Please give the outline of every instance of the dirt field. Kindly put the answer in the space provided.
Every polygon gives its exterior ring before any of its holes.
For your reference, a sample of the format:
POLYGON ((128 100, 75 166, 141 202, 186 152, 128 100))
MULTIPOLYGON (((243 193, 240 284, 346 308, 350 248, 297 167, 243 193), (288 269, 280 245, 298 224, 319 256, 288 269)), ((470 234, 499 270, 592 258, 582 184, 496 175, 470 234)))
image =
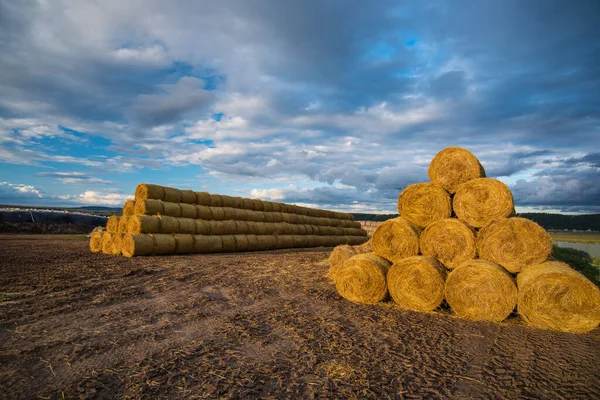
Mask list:
POLYGON ((397 309, 390 305, 360 306, 341 299, 325 275, 328 249, 237 254, 178 256, 130 259, 89 253, 86 239, 69 236, 0 236, 0 398, 123 398, 394 398, 473 398, 600 399, 600 329, 584 336, 526 328, 516 319, 502 325, 466 322, 447 315, 411 313, 397 309))

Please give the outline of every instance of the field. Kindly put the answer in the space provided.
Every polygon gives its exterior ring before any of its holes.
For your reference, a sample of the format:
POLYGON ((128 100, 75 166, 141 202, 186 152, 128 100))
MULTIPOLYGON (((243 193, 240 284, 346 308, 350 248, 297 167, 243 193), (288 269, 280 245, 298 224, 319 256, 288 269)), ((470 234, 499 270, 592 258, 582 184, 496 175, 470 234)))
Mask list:
POLYGON ((596 232, 550 232, 551 236, 554 241, 572 242, 579 243, 600 243, 600 233, 596 232))
POLYGON ((86 238, 63 235, 0 235, 0 390, 5 398, 188 398, 526 398, 555 399, 559 398, 600 399, 600 329, 581 335, 530 329, 516 317, 503 324, 474 323, 453 318, 449 313, 425 314, 402 311, 391 305, 360 306, 341 299, 325 275, 330 248, 256 253, 179 256, 128 259, 89 253, 86 238))

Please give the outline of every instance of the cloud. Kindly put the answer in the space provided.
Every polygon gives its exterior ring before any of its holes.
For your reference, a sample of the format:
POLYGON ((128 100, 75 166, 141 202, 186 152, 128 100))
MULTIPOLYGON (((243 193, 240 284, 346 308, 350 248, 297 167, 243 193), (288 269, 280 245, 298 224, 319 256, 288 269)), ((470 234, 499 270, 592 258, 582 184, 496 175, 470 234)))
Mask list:
POLYGON ((5 202, 10 202, 19 199, 23 199, 42 198, 42 192, 34 186, 25 184, 15 184, 8 182, 0 182, 0 201, 5 202))
POLYGON ((133 195, 128 195, 117 193, 103 193, 95 191, 86 191, 82 193, 77 195, 68 195, 60 196, 60 199, 72 202, 81 204, 85 204, 107 206, 122 206, 126 200, 133 199, 133 195))
POLYGON ((58 181, 62 183, 69 184, 95 184, 112 185, 114 182, 95 177, 90 176, 85 174, 81 172, 41 172, 36 174, 36 176, 47 178, 54 178, 58 181))

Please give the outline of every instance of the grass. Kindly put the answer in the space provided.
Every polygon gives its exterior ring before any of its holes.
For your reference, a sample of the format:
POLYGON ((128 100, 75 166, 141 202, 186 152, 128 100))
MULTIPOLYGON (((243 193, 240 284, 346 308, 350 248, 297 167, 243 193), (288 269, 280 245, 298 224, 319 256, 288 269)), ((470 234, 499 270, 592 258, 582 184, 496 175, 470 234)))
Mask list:
POLYGON ((600 243, 600 233, 594 232, 550 232, 551 237, 555 241, 571 242, 592 244, 596 243, 600 243))
POLYGON ((593 258, 585 252, 573 249, 562 248, 555 245, 553 247, 552 256, 559 260, 568 264, 573 268, 583 274, 595 284, 600 287, 600 258, 593 258))

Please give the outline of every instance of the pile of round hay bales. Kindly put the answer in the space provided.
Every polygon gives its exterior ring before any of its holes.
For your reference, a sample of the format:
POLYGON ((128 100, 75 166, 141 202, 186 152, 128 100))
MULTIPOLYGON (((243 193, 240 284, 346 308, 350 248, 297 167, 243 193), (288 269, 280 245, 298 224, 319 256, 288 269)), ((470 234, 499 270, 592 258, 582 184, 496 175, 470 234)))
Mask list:
POLYGON ((433 159, 428 170, 431 181, 409 185, 398 197, 399 217, 382 222, 373 233, 368 246, 337 246, 331 254, 329 274, 341 296, 356 303, 372 304, 389 298, 403 309, 425 312, 435 311, 445 302, 457 317, 480 321, 501 322, 516 311, 529 326, 579 333, 588 332, 600 324, 600 288, 566 264, 549 260, 552 248, 552 240, 549 234, 535 222, 515 216, 513 197, 508 187, 498 180, 486 177, 482 165, 472 153, 462 148, 451 147, 440 151, 433 159))
POLYGON ((112 216, 108 219, 106 233, 92 235, 90 242, 90 251, 116 255, 122 254, 128 257, 151 255, 253 251, 322 246, 330 247, 342 244, 357 246, 368 241, 367 233, 351 214, 301 207, 289 204, 178 189, 150 184, 141 184, 136 187, 135 200, 126 200, 122 216, 112 216))

